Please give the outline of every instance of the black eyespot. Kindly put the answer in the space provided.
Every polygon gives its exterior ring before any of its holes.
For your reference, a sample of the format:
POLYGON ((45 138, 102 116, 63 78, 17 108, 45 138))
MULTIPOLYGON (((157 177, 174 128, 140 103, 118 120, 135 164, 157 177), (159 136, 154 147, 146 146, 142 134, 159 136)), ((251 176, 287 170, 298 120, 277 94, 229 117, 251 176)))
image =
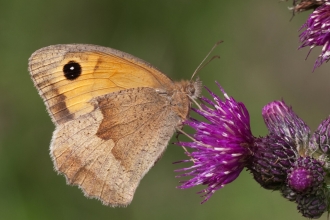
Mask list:
POLYGON ((69 61, 68 63, 64 65, 63 70, 64 76, 69 80, 73 80, 77 78, 81 75, 82 70, 80 64, 74 61, 69 61))

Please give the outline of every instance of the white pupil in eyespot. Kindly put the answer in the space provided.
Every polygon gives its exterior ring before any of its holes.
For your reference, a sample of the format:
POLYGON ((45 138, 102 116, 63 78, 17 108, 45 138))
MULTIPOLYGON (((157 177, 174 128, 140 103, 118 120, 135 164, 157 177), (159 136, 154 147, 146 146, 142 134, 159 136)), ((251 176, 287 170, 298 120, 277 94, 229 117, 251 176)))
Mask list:
POLYGON ((72 66, 71 65, 70 70, 74 70, 74 67, 72 66))

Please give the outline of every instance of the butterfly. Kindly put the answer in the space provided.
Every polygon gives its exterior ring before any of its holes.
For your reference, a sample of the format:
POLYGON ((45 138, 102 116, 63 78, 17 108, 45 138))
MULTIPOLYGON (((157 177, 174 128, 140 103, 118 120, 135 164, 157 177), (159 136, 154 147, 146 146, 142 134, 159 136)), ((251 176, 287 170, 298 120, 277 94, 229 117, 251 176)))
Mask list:
POLYGON ((50 154, 54 164, 55 170, 64 175, 68 184, 79 186, 87 197, 100 199, 104 205, 113 206, 126 206, 131 203, 135 192, 142 178, 161 156, 174 132, 187 119, 192 102, 200 96, 203 84, 198 79, 175 82, 150 64, 129 54, 113 49, 101 46, 82 44, 65 44, 45 47, 38 50, 32 54, 29 60, 29 71, 33 82, 44 102, 48 112, 55 126, 50 146, 50 154))

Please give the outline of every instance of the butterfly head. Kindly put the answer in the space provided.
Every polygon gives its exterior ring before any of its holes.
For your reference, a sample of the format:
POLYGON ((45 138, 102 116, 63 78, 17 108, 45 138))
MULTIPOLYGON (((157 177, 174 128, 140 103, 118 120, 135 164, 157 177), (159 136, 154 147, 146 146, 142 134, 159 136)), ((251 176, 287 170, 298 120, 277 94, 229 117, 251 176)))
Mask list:
POLYGON ((202 80, 201 82, 199 78, 196 78, 196 80, 184 81, 178 82, 178 84, 180 87, 180 91, 187 95, 190 98, 196 100, 194 99, 200 98, 202 90, 202 80))

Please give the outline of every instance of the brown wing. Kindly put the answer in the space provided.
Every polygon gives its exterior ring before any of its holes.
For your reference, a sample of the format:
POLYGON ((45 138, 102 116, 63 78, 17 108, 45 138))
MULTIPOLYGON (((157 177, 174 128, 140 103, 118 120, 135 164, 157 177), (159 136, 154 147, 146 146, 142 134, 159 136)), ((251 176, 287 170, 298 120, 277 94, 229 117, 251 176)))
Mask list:
POLYGON ((175 130, 175 126, 181 123, 179 117, 174 112, 170 104, 169 97, 160 95, 152 88, 135 88, 109 94, 92 99, 90 103, 95 108, 91 112, 57 127, 54 133, 51 148, 51 153, 56 169, 66 176, 68 184, 78 185, 84 192, 86 196, 100 199, 105 205, 114 206, 126 206, 132 201, 134 193, 140 181, 146 173, 154 164, 164 150, 175 130))
POLYGON ((45 47, 33 53, 29 60, 29 70, 33 81, 45 103, 52 119, 55 124, 61 124, 85 114, 90 113, 93 109, 89 101, 95 97, 126 89, 140 87, 148 87, 166 91, 174 88, 173 82, 165 75, 145 61, 123 52, 109 48, 94 45, 74 44, 58 45, 45 47))

